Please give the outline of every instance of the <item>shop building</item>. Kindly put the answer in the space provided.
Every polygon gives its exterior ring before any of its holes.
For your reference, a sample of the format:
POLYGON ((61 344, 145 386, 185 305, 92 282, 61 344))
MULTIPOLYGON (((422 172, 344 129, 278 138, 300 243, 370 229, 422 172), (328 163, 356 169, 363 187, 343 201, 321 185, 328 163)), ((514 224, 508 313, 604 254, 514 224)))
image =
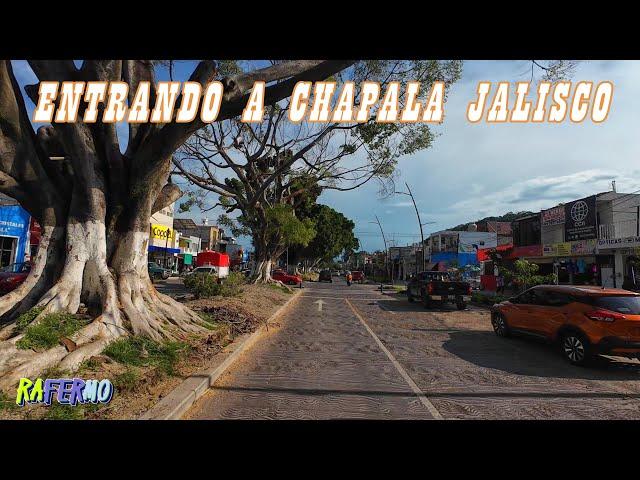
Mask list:
POLYGON ((183 234, 176 229, 174 229, 179 238, 178 243, 179 251, 177 259, 177 270, 180 271, 187 267, 195 268, 196 261, 198 253, 201 251, 201 240, 199 237, 191 236, 187 236, 183 234))
POLYGON ((598 231, 597 248, 600 258, 607 259, 607 265, 612 279, 609 283, 618 288, 633 290, 640 290, 640 194, 625 194, 614 192, 608 192, 597 196, 597 223, 598 231))
POLYGON ((6 267, 12 264, 21 263, 29 259, 30 251, 29 245, 30 239, 30 226, 31 218, 28 212, 25 210, 12 198, 0 193, 0 267, 6 267))
POLYGON ((173 225, 174 217, 173 219, 174 206, 173 204, 155 213, 151 218, 149 226, 150 231, 148 253, 148 261, 157 263, 163 267, 175 270, 177 269, 178 257, 180 250, 178 246, 179 239, 179 235, 176 235, 173 225))
POLYGON ((432 233, 427 241, 427 243, 430 253, 430 263, 437 263, 442 262, 450 266, 454 266, 463 267, 467 265, 478 265, 477 253, 479 249, 492 248, 497 246, 497 232, 481 232, 476 230, 477 226, 474 224, 470 224, 470 231, 454 231, 448 230, 432 233))
POLYGON ((208 219, 204 218, 202 220, 202 224, 199 225, 195 223, 193 219, 187 218, 175 218, 173 224, 175 229, 182 233, 184 235, 201 238, 200 250, 210 249, 214 250, 218 249, 218 243, 220 239, 220 229, 214 225, 209 225, 208 219))

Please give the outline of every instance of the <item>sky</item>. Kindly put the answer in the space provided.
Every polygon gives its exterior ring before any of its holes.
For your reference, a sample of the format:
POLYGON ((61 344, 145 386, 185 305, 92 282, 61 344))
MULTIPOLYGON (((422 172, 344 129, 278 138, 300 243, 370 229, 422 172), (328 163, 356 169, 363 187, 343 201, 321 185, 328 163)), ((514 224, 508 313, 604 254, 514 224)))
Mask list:
MULTIPOLYGON (((587 120, 576 125, 568 121, 559 124, 503 124, 469 123, 466 118, 466 105, 474 99, 478 81, 527 81, 531 79, 530 61, 464 61, 461 79, 451 87, 445 107, 445 120, 433 130, 438 134, 431 148, 399 159, 397 185, 404 190, 404 181, 408 182, 414 194, 423 222, 433 222, 425 226, 425 234, 493 215, 501 215, 510 211, 539 210, 567 201, 611 189, 611 180, 616 180, 617 192, 629 193, 640 189, 640 166, 636 163, 640 150, 640 138, 636 120, 640 105, 640 61, 584 61, 579 63, 572 76, 572 81, 612 81, 614 85, 613 103, 607 120, 599 125, 587 120)), ((371 183, 357 190, 345 192, 325 191, 318 200, 341 212, 356 223, 356 233, 364 250, 370 251, 383 248, 383 242, 377 225, 373 223, 378 216, 391 245, 405 245, 419 240, 419 228, 410 197, 399 195, 380 199, 377 184, 371 183)), ((35 83, 35 78, 25 61, 13 61, 14 70, 20 85, 35 83)), ((176 64, 175 80, 186 80, 194 65, 193 61, 176 64)), ((214 211, 204 214, 195 210, 185 214, 199 222, 204 215, 214 222, 220 212, 214 211)), ((126 141, 126 125, 118 127, 121 143, 126 141)), ((160 72, 159 80, 168 80, 167 72, 160 72)), ((249 239, 243 238, 240 242, 249 245, 249 239)), ((34 105, 27 100, 29 111, 34 105)))
MULTIPOLYGON (((640 138, 636 120, 640 105, 640 61, 592 61, 579 63, 572 77, 573 82, 584 80, 596 82, 607 80, 614 82, 613 100, 608 119, 599 125, 587 120, 576 125, 569 121, 559 124, 488 124, 484 122, 473 124, 466 120, 466 105, 474 99, 478 81, 528 81, 532 77, 528 61, 466 61, 461 79, 451 87, 445 107, 444 123, 435 129, 439 134, 431 148, 399 159, 398 188, 408 182, 415 196, 422 222, 436 222, 425 226, 425 234, 494 215, 501 215, 510 211, 539 210, 567 201, 611 189, 611 180, 616 179, 616 191, 626 193, 640 189, 640 138)), ((368 251, 384 248, 378 225, 371 223, 378 215, 388 240, 395 245, 405 245, 419 240, 419 227, 410 197, 399 195, 384 199, 378 198, 376 185, 372 183, 352 192, 326 191, 318 200, 338 210, 356 222, 356 233, 363 249, 368 251)))

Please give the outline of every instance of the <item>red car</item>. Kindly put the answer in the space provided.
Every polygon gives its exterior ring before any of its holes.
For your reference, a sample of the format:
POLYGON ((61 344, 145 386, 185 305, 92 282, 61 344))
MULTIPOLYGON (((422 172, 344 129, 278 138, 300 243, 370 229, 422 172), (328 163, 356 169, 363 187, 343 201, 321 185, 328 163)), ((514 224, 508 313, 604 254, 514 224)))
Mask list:
POLYGON ((0 294, 5 294, 10 292, 22 284, 29 274, 32 265, 28 262, 12 264, 3 268, 0 272, 0 294))
POLYGON ((285 284, 292 285, 296 285, 302 283, 302 277, 299 275, 295 275, 289 274, 282 270, 274 270, 271 277, 275 280, 280 281, 285 284))

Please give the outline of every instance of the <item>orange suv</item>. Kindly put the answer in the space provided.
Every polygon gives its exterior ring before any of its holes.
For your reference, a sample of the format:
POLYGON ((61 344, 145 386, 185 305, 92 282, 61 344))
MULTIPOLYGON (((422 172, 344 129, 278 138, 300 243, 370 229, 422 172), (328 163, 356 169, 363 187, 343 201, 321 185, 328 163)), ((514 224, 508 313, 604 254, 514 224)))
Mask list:
POLYGON ((640 294, 620 289, 604 289, 599 287, 542 285, 531 288, 507 301, 496 304, 492 307, 491 317, 493 329, 498 336, 506 337, 513 333, 521 333, 558 343, 562 354, 566 360, 576 365, 585 365, 594 355, 603 354, 640 358, 640 294))

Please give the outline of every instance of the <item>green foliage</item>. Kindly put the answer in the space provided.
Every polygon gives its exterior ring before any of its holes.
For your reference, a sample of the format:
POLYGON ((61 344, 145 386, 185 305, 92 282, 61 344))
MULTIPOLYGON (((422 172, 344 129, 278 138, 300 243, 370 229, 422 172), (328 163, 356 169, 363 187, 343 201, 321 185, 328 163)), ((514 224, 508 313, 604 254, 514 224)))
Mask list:
POLYGON ((204 273, 193 273, 195 274, 188 275, 184 277, 184 286, 197 298, 209 298, 220 295, 222 290, 222 285, 218 281, 218 276, 204 273))
POLYGON ((266 230, 268 235, 280 235, 284 245, 293 245, 298 244, 306 247, 314 237, 316 233, 313 222, 310 218, 300 219, 295 216, 294 209, 289 205, 283 204, 279 204, 267 209, 266 214, 267 226, 266 230))
POLYGON ((490 295, 479 292, 474 292, 472 295, 472 301, 478 303, 488 305, 492 305, 507 300, 509 297, 501 295, 490 295))
POLYGON ((59 312, 44 316, 37 324, 25 326, 24 337, 15 343, 18 349, 28 349, 41 350, 51 348, 59 344, 62 337, 68 337, 89 323, 90 319, 71 314, 59 312))
POLYGON ((23 313, 17 318, 16 322, 15 331, 18 332, 23 332, 28 325, 43 311, 44 307, 34 307, 27 311, 23 313))
POLYGON ((557 282, 557 278, 555 274, 545 275, 538 275, 539 266, 524 259, 515 260, 514 267, 516 268, 512 271, 504 267, 499 267, 499 271, 507 283, 512 282, 517 286, 523 290, 537 285, 550 284, 554 284, 557 282))
POLYGON ((83 406, 75 406, 60 404, 54 401, 50 406, 46 407, 46 412, 42 419, 51 420, 80 420, 84 418, 84 414, 85 412, 83 406))
POLYGON ((272 283, 271 283, 267 285, 270 288, 277 291, 288 294, 292 294, 293 292, 292 290, 284 286, 278 284, 272 283))
POLYGON ((236 296, 242 293, 242 285, 246 283, 244 275, 238 272, 231 272, 228 276, 219 282, 216 275, 202 273, 187 275, 184 279, 184 286, 197 298, 211 298, 215 296, 231 297, 236 296))
POLYGON ((127 366, 127 369, 123 372, 114 376, 113 380, 113 384, 115 388, 119 391, 132 391, 137 385, 140 379, 139 372, 130 366, 127 366))
POLYGON ((5 411, 9 411, 14 410, 19 407, 15 404, 15 399, 10 398, 7 394, 0 390, 0 412, 5 411))
POLYGON ((164 373, 170 375, 175 374, 175 366, 180 359, 187 351, 188 345, 182 342, 169 341, 162 343, 156 342, 146 337, 134 336, 119 339, 112 343, 104 350, 104 354, 116 361, 125 365, 136 366, 154 366, 164 373))
POLYGON ((331 262, 335 257, 346 252, 350 253, 359 248, 359 242, 353 232, 355 224, 339 212, 325 205, 319 204, 313 204, 298 212, 300 216, 312 220, 315 226, 316 234, 312 241, 305 247, 297 246, 290 251, 291 258, 295 260, 307 259, 327 263, 331 262))
POLYGON ((246 278, 242 273, 238 272, 230 272, 228 276, 222 280, 222 288, 220 294, 225 297, 229 297, 236 296, 240 295, 243 291, 241 287, 246 283, 246 278))

